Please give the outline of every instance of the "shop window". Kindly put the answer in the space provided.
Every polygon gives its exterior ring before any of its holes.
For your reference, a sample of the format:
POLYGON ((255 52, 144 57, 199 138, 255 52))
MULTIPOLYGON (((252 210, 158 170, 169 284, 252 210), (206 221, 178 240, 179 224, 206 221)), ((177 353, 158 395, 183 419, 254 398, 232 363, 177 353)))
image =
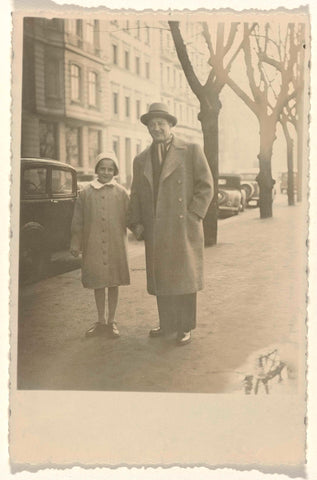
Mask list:
POLYGON ((81 167, 80 142, 81 137, 80 132, 80 128, 66 127, 66 162, 71 165, 75 167, 81 167))
POLYGON ((39 130, 40 152, 40 157, 43 158, 58 159, 57 152, 57 145, 56 124, 51 122, 39 121, 39 130))

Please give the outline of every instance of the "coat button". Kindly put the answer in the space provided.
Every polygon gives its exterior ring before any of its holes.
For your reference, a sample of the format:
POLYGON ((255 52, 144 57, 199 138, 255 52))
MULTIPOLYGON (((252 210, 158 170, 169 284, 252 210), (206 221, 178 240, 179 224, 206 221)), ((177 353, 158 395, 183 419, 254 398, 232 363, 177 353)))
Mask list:
POLYGON ((178 198, 178 201, 181 202, 182 202, 183 199, 182 198, 178 198))
POLYGON ((176 182, 179 184, 183 183, 182 182, 180 179, 176 182))
POLYGON ((184 215, 180 214, 182 215, 179 215, 179 218, 182 219, 184 218, 184 215))

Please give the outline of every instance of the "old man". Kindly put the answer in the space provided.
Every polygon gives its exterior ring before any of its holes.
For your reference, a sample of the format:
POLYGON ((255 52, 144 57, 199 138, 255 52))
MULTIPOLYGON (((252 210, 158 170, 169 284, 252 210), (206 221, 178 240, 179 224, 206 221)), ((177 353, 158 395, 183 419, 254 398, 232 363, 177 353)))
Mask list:
POLYGON ((129 214, 129 226, 139 240, 143 238, 145 242, 147 285, 148 293, 156 296, 159 316, 159 326, 150 330, 150 337, 155 338, 176 330, 178 345, 187 345, 191 339, 191 332, 196 326, 196 302, 197 292, 203 288, 203 258, 204 242, 202 222, 213 196, 213 179, 205 156, 199 145, 185 142, 174 135, 171 130, 177 123, 176 117, 169 113, 166 105, 161 103, 152 103, 148 112, 141 116, 140 120, 146 126, 153 140, 152 144, 134 159, 129 214))

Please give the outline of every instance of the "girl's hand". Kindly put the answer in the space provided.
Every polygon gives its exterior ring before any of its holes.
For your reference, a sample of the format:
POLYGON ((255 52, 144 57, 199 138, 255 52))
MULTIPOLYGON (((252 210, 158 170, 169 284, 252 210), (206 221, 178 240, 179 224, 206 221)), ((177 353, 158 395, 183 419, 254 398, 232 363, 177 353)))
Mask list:
POLYGON ((77 257, 78 257, 80 252, 79 251, 75 249, 71 249, 70 252, 72 256, 77 257))

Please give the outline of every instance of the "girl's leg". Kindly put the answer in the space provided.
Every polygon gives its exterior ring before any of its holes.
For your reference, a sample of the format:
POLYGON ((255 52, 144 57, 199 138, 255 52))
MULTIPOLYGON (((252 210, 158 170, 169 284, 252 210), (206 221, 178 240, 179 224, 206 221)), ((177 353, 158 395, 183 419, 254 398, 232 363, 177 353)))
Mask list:
POLYGON ((94 291, 95 299, 98 315, 98 322, 104 324, 106 323, 105 314, 105 288, 101 288, 99 289, 95 289, 94 291))
POLYGON ((118 299, 119 287, 109 287, 108 290, 108 322, 109 324, 114 322, 115 320, 115 315, 118 302, 118 299))

